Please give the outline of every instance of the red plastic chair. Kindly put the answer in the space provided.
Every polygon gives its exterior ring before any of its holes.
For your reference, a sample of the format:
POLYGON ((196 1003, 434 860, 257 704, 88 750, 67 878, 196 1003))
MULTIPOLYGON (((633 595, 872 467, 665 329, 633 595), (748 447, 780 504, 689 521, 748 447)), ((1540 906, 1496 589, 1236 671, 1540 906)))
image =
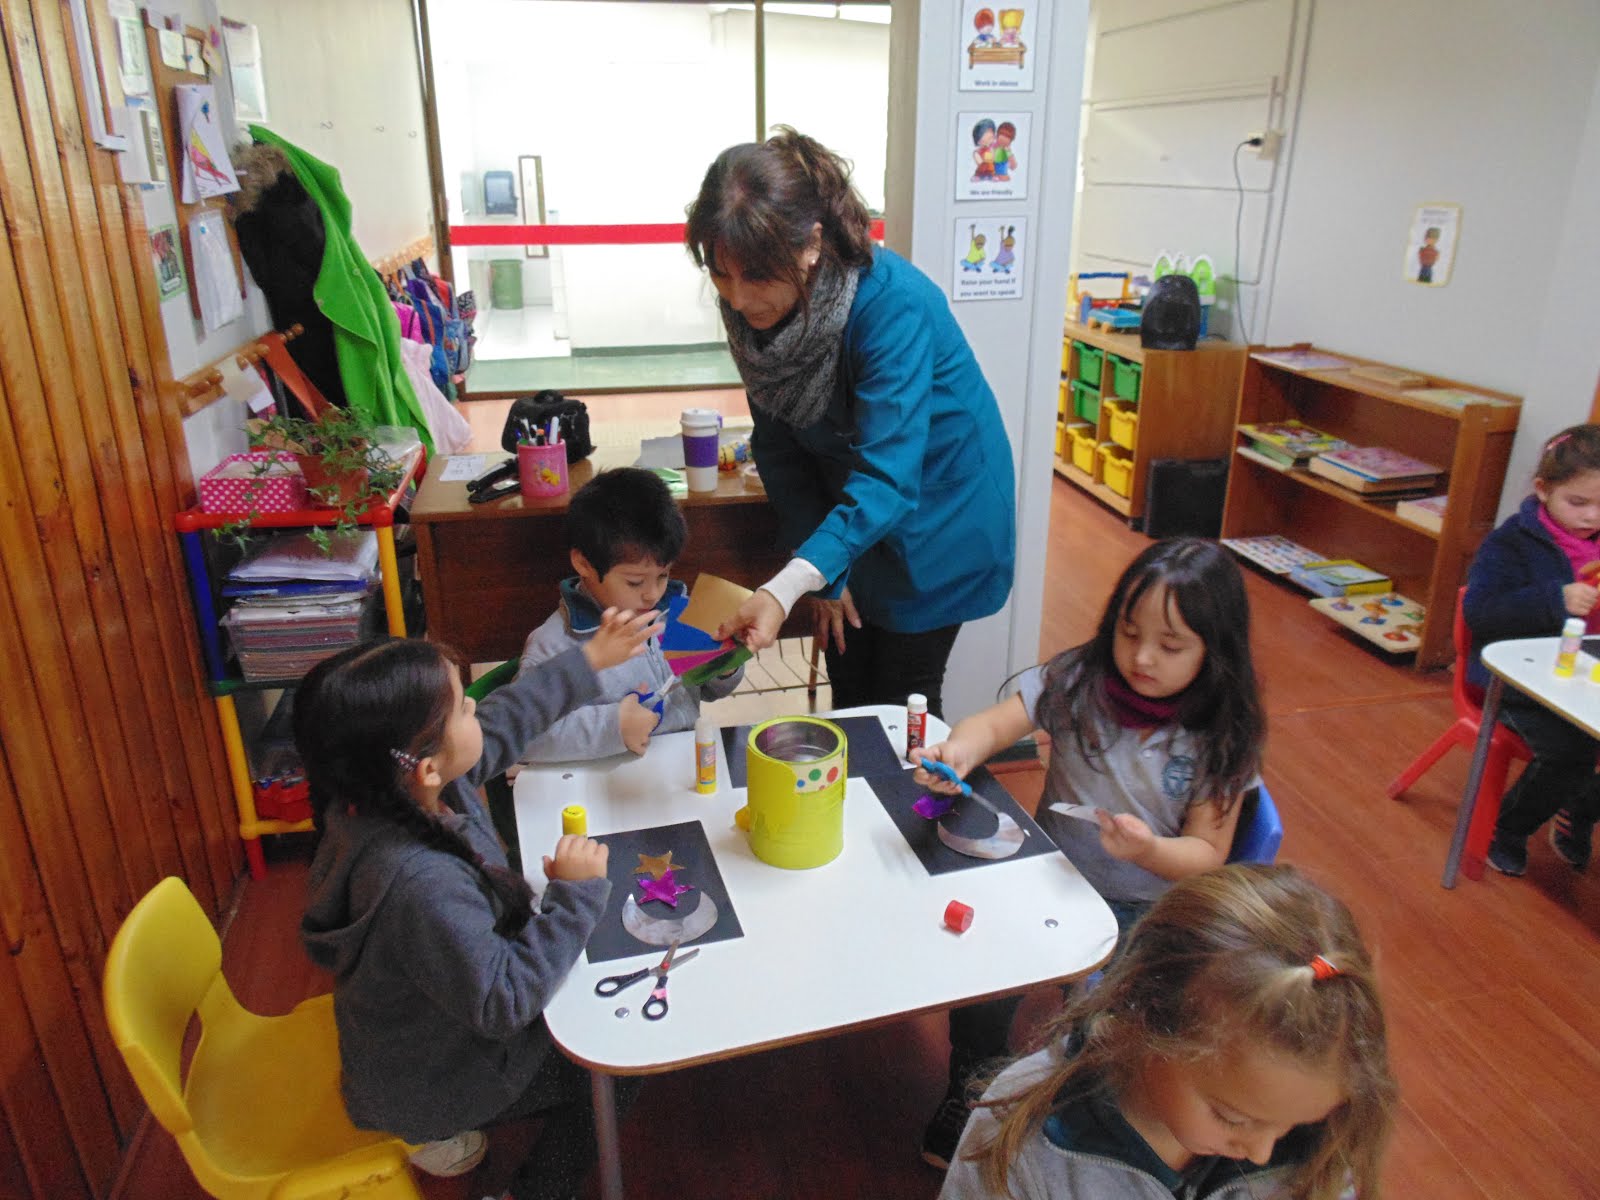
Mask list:
MULTIPOLYGON (((1453 639, 1456 661, 1451 695, 1456 713, 1455 722, 1389 786, 1388 795, 1397 799, 1455 745, 1472 752, 1481 727, 1483 692, 1467 681, 1467 666, 1472 652, 1470 635, 1463 613, 1466 587, 1459 588, 1453 624, 1453 639)), ((1512 759, 1528 762, 1533 757, 1525 741, 1501 723, 1494 730, 1463 855, 1462 868, 1469 879, 1480 880, 1512 759)))

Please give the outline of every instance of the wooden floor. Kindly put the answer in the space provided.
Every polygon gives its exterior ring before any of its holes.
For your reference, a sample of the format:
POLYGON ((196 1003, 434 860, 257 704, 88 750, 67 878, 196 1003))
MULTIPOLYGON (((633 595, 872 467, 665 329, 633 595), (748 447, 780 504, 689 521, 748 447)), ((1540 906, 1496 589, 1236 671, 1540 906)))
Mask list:
MULTIPOLYGON (((1467 763, 1465 754, 1451 754, 1400 803, 1386 799, 1385 786, 1451 719, 1446 678, 1394 668, 1311 612, 1302 596, 1265 577, 1250 575, 1254 642, 1271 724, 1266 774, 1287 828, 1281 859, 1301 865, 1351 904, 1377 953, 1404 1102, 1386 1171, 1387 1196, 1467 1200, 1600 1197, 1600 869, 1579 877, 1537 839, 1526 879, 1491 878, 1446 892, 1437 884, 1467 763)), ((943 1089, 943 1021, 927 1018, 652 1079, 622 1127, 630 1195, 785 1200, 824 1196, 932 1200, 941 1178, 917 1159, 919 1132, 943 1089)), ((1087 638, 1113 580, 1144 542, 1113 515, 1059 479, 1055 484, 1042 655, 1087 638)), ((226 940, 225 968, 246 1004, 278 1012, 329 985, 304 959, 294 939, 305 869, 293 846, 280 846, 268 880, 246 886, 226 940)), ((200 1196, 169 1139, 156 1128, 134 1149, 122 1194, 142 1200, 184 1200, 200 1196)), ((466 1180, 427 1182, 429 1200, 476 1200, 501 1185, 530 1131, 498 1132, 489 1161, 466 1180)), ((1019 796, 1037 798, 1037 771, 1005 776, 1019 796)), ((1048 1011, 1053 996, 1039 993, 1024 1006, 1024 1027, 1048 1011)), ((824 977, 794 981, 797 987, 827 987, 824 977)))

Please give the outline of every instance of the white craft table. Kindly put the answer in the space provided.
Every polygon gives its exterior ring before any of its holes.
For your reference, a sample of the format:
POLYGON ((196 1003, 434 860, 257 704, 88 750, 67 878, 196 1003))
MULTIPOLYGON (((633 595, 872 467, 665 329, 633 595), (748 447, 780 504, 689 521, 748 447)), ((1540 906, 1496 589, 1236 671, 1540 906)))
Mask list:
MULTIPOLYGON (((523 861, 536 887, 543 886, 539 864, 561 835, 561 808, 576 803, 586 808, 588 833, 597 834, 700 820, 745 936, 706 944, 695 959, 670 975, 668 1017, 646 1022, 639 1011, 649 986, 642 982, 610 1000, 593 994, 597 980, 660 961, 660 948, 595 965, 582 958, 543 1012, 557 1047, 592 1071, 604 1198, 620 1200, 623 1192, 611 1076, 649 1074, 827 1036, 1040 985, 1081 978, 1108 958, 1118 933, 1110 910, 1063 855, 1054 853, 1001 861, 930 877, 863 779, 851 779, 846 788, 844 850, 831 864, 803 872, 773 867, 756 858, 732 816, 746 802, 744 789, 731 789, 719 744, 719 793, 694 792, 693 735, 687 732, 653 738, 645 756, 522 769, 513 790, 523 861), (943 927, 943 911, 953 898, 975 909, 975 922, 963 936, 943 927)), ((879 705, 823 715, 877 715, 895 751, 904 752, 904 709, 879 705)), ((928 741, 944 740, 949 729, 930 715, 928 741)))
POLYGON ((1494 642, 1485 647, 1480 656, 1491 677, 1485 696, 1479 732, 1442 879, 1443 887, 1454 888, 1505 686, 1510 685, 1596 738, 1600 738, 1600 685, 1588 679, 1596 659, 1580 653, 1573 677, 1559 677, 1553 672, 1560 638, 1541 637, 1494 642))

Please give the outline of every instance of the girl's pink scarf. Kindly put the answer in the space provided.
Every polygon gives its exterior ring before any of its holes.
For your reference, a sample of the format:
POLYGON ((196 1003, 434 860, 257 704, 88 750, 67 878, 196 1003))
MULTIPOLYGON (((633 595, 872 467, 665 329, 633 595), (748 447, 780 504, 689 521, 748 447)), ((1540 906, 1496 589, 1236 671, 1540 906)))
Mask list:
MULTIPOLYGON (((1579 579, 1582 568, 1600 558, 1600 548, 1594 540, 1579 537, 1558 524, 1549 514, 1542 503, 1538 509, 1538 519, 1555 544, 1569 559, 1575 580, 1579 579)), ((1600 605, 1588 614, 1586 629, 1590 633, 1600 633, 1600 605)))
POLYGON ((1176 715, 1181 699, 1177 696, 1160 699, 1153 699, 1138 695, 1119 675, 1109 674, 1105 680, 1105 689, 1113 715, 1122 728, 1152 729, 1171 723, 1176 715))

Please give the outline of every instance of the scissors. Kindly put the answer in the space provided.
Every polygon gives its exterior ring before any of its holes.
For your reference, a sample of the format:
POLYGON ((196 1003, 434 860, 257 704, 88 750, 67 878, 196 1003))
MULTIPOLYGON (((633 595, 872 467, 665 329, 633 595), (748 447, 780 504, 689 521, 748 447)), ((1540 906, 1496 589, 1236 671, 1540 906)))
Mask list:
POLYGON ((639 697, 640 705, 656 714, 658 726, 664 714, 664 705, 667 698, 681 683, 680 677, 676 675, 664 685, 653 691, 642 688, 634 689, 633 694, 639 697))
POLYGON ((668 974, 674 967, 690 960, 699 953, 699 947, 679 956, 677 952, 681 943, 675 940, 670 946, 666 955, 655 967, 645 967, 628 974, 608 976, 600 980, 595 986, 595 994, 604 997, 610 997, 650 974, 656 974, 655 985, 641 1010, 646 1020, 660 1020, 666 1016, 669 1009, 666 993, 666 985, 668 974))

